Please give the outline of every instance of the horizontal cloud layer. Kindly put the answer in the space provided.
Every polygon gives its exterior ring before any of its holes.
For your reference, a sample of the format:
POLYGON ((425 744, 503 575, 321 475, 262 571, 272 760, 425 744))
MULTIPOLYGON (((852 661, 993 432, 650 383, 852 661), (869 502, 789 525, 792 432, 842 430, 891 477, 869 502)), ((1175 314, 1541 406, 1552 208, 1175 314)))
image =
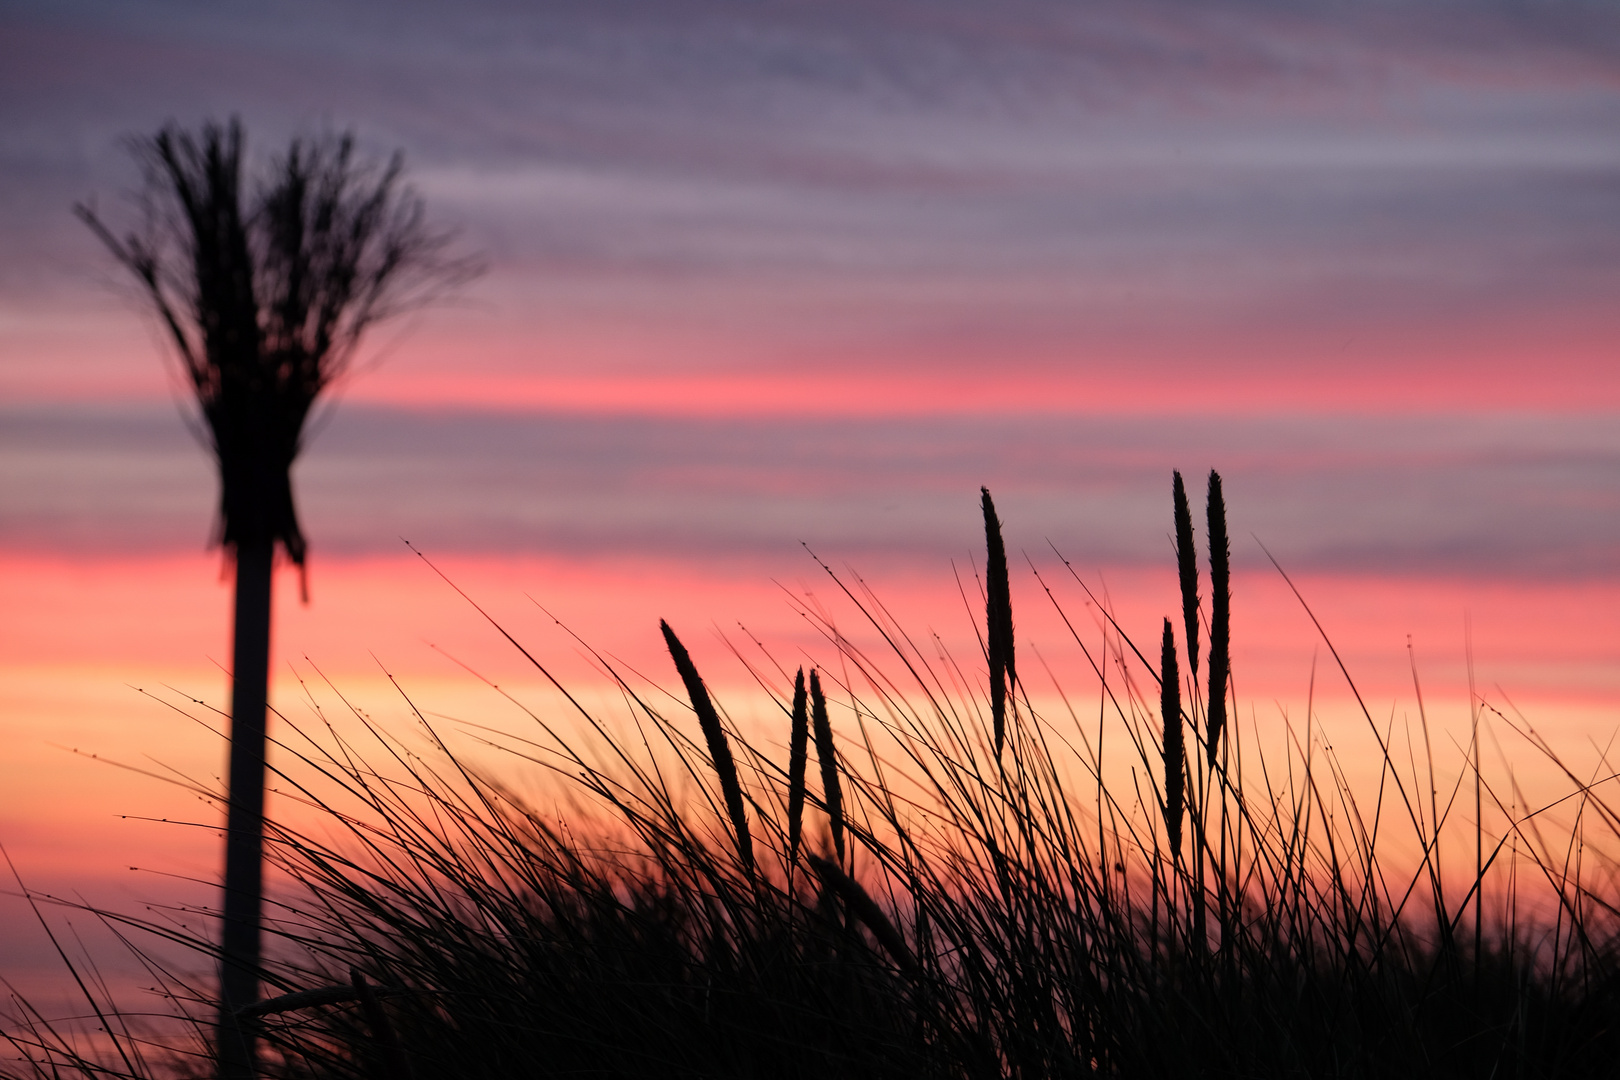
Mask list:
MULTIPOLYGON (((824 555, 945 558, 977 547, 975 500, 980 483, 994 490, 1013 546, 1045 550, 1048 540, 1081 566, 1163 561, 1167 551, 1170 470, 1180 467, 1196 491, 1212 466, 1225 476, 1236 559, 1250 565, 1263 560, 1258 538, 1292 568, 1380 573, 1573 579, 1620 576, 1620 424, 1613 415, 1578 419, 1504 415, 1239 417, 1101 416, 714 419, 564 414, 431 413, 344 405, 331 414, 298 467, 295 479, 315 552, 397 551, 402 536, 433 550, 551 554, 636 553, 702 561, 779 555, 804 542, 824 555)), ((205 542, 215 489, 207 451, 189 440, 174 409, 133 407, 6 410, 0 420, 0 544, 15 548, 113 553, 195 548, 205 542)))
POLYGON ((36 399, 84 394, 81 371, 133 325, 106 292, 107 260, 67 211, 73 200, 98 195, 110 216, 136 177, 122 140, 165 122, 241 113, 259 151, 326 124, 354 125, 377 153, 403 146, 433 213, 491 259, 491 274, 470 293, 460 370, 499 379, 572 365, 648 372, 776 369, 809 356, 827 369, 920 371, 994 363, 1007 378, 1061 364, 1097 373, 1131 363, 1142 382, 1197 364, 1256 387, 1362 368, 1390 399, 1511 407, 1532 359, 1552 405, 1620 405, 1609 345, 1620 333, 1613 297, 1620 286, 1620 15, 1607 5, 1487 3, 1348 8, 1340 5, 1012 2, 766 3, 404 4, 278 2, 247 7, 79 2, 12 5, 0 26, 0 344, 10 360, 0 390, 36 399))

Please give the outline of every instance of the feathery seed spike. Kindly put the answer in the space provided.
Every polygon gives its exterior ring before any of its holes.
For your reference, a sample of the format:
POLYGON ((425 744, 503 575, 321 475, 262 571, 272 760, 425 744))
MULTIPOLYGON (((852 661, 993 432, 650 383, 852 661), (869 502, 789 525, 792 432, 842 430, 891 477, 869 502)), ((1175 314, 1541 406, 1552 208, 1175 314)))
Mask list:
POLYGON ((810 853, 807 858, 825 885, 838 895, 848 909, 868 928, 879 943, 903 970, 912 971, 916 968, 915 960, 900 933, 862 886, 837 866, 810 853))
POLYGON ((987 550, 986 577, 987 607, 987 651, 989 664, 994 746, 996 757, 1000 758, 1005 739, 1005 723, 1008 697, 1015 684, 1014 642, 1007 563, 1001 528, 988 488, 981 487, 987 550))
POLYGON ((813 668, 810 674, 810 688, 812 720, 823 786, 823 801, 827 811, 836 854, 841 863, 844 857, 844 826, 840 783, 834 743, 818 671, 813 668))
POLYGON ((1199 653, 1199 615, 1198 576, 1195 541, 1189 506, 1183 479, 1178 470, 1173 472, 1175 539, 1189 672, 1196 682, 1199 653))
POLYGON ((747 874, 752 877, 754 866, 751 839, 735 763, 717 713, 704 684, 686 650, 666 621, 660 620, 660 626, 673 660, 682 678, 704 734, 732 823, 738 856, 747 874))
POLYGON ((805 793, 809 715, 804 668, 800 667, 796 675, 791 723, 789 753, 789 776, 787 810, 789 833, 789 863, 795 863, 802 834, 802 822, 805 793))
POLYGON ((1211 581, 1211 611, 1207 722, 1208 756, 1212 768, 1215 763, 1226 718, 1226 695, 1230 672, 1230 583, 1229 548, 1222 483, 1219 474, 1212 470, 1209 476, 1207 515, 1211 581))
POLYGON ((1162 747, 1164 771, 1165 820, 1171 857, 1175 860, 1180 850, 1185 801, 1184 770, 1184 747, 1180 705, 1178 666, 1171 620, 1166 618, 1164 622, 1161 657, 1161 714, 1163 726, 1163 743, 1162 747))

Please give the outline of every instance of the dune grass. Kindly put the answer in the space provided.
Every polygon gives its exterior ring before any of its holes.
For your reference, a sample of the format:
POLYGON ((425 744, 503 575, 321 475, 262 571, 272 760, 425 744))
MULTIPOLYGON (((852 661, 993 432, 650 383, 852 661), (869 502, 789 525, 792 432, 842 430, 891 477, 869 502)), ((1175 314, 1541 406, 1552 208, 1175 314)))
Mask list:
MULTIPOLYGON (((831 663, 793 674, 776 738, 750 741, 717 704, 673 627, 662 629, 690 708, 667 706, 599 656, 623 695, 630 724, 616 729, 580 706, 567 716, 534 715, 531 737, 504 746, 547 774, 573 810, 564 818, 536 810, 496 777, 463 764, 419 713, 432 748, 364 724, 359 743, 324 725, 287 725, 282 782, 325 811, 328 836, 271 830, 272 860, 295 886, 271 906, 271 998, 257 1006, 266 1076, 301 1077, 1205 1077, 1610 1077, 1620 1066, 1620 940, 1612 862, 1617 808, 1569 769, 1562 832, 1481 774, 1476 727, 1453 788, 1435 782, 1432 759, 1401 764, 1388 731, 1363 715, 1384 753, 1376 791, 1354 792, 1333 754, 1304 731, 1276 750, 1245 747, 1229 698, 1229 579, 1222 486, 1212 473, 1207 501, 1209 610, 1204 612, 1186 488, 1175 476, 1174 514, 1183 637, 1168 617, 1154 663, 1109 619, 1106 654, 1087 652, 1104 683, 1103 712, 1124 744, 1071 715, 1043 716, 1017 673, 1007 561, 990 492, 982 493, 987 546, 981 667, 917 645, 875 600, 846 588, 887 652, 870 654, 825 624, 831 663), (1442 872, 1442 837, 1471 857, 1470 873, 1442 872)), ((21 1034, 22 1075, 131 1075, 172 1067, 206 1075, 205 1059, 155 1066, 53 1046, 49 1027, 21 1034)), ((208 1017, 207 995, 176 989, 176 1005, 208 1017)))

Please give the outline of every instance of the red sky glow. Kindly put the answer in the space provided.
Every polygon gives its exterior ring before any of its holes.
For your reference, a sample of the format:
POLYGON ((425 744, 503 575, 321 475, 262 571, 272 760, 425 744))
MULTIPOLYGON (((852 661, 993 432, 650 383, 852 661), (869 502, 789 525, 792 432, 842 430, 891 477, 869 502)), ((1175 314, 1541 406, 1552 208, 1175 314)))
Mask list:
MULTIPOLYGON (((294 481, 312 553, 309 606, 285 571, 278 584, 273 701, 289 728, 342 714, 339 691, 401 738, 417 730, 406 699, 543 799, 536 772, 476 742, 479 723, 516 733, 528 720, 467 667, 538 709, 561 709, 556 691, 403 542, 428 556, 594 707, 623 710, 616 688, 538 603, 660 695, 676 685, 656 628, 667 617, 737 721, 771 743, 776 708, 728 646, 767 666, 750 632, 785 666, 838 660, 795 603, 824 603, 853 640, 874 637, 808 553, 865 578, 894 614, 974 670, 979 485, 994 492, 1012 555, 1021 662, 1042 715, 1067 716, 1036 649, 1080 714, 1095 713, 1102 687, 1032 574, 1038 569, 1090 643, 1103 633, 1059 551, 1142 641, 1177 607, 1171 552, 1170 473, 1222 472, 1232 525, 1235 678, 1242 722, 1263 742, 1309 721, 1355 771, 1373 761, 1362 717, 1323 640, 1265 554, 1289 571, 1330 635, 1378 724, 1417 716, 1413 670, 1444 752, 1470 721, 1469 670, 1528 789, 1545 781, 1510 730, 1530 724, 1594 770, 1620 721, 1620 18, 1603 6, 1233 4, 1218 18, 1194 2, 827 3, 550 5, 545 15, 499 0, 447 5, 283 0, 256 5, 16 3, 0 14, 0 697, 0 839, 32 887, 133 910, 150 900, 209 904, 218 844, 208 806, 163 776, 217 777, 230 595, 210 538, 217 482, 158 327, 70 208, 83 199, 128 228, 139 222, 128 137, 240 114, 256 168, 295 134, 353 127, 367 155, 400 151, 428 212, 486 271, 452 295, 375 330, 357 369, 313 420, 294 481)), ((0 969, 44 987, 55 963, 15 900, 0 909, 0 969)))

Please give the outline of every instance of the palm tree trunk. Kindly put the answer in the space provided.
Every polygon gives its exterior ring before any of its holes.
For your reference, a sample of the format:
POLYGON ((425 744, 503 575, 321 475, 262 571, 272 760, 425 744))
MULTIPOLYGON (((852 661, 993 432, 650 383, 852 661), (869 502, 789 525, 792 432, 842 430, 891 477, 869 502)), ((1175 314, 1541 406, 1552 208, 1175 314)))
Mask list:
POLYGON ((256 1001, 258 992, 261 927, 265 761, 273 541, 239 542, 236 553, 236 580, 228 798, 218 1038, 220 1073, 223 1080, 246 1080, 253 1076, 254 1024, 237 1020, 233 1011, 256 1001))

